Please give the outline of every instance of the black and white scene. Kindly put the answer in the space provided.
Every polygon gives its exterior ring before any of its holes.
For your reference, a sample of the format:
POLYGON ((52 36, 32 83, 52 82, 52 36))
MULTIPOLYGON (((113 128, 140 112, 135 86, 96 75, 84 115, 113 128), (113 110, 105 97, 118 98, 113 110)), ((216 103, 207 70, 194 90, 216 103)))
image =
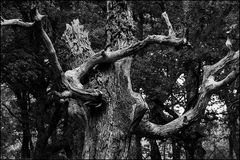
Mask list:
POLYGON ((1 85, 1 150, 0 159, 27 160, 60 160, 103 159, 155 160, 234 159, 239 160, 239 127, 240 123, 239 112, 239 100, 240 96, 239 77, 239 0, 183 0, 173 1, 169 0, 143 1, 115 0, 105 1, 87 0, 83 1, 71 0, 1 0, 1 25, 0 77, 1 85))

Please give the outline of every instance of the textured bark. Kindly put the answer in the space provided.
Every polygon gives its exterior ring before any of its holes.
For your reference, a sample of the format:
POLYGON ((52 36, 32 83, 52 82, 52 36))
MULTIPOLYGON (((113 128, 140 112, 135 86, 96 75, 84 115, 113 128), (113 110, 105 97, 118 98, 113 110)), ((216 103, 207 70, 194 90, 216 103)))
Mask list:
MULTIPOLYGON (((133 92, 132 90, 130 76, 130 69, 132 58, 125 58, 116 62, 108 69, 101 73, 101 83, 102 91, 106 91, 108 104, 100 111, 94 110, 89 114, 88 127, 85 135, 86 137, 84 149, 83 158, 97 159, 101 158, 106 159, 135 159, 139 157, 139 139, 135 136, 128 135, 129 133, 130 126, 134 118, 134 111, 141 108, 142 99, 140 95, 133 92)), ((122 27, 118 25, 118 21, 125 20, 131 24, 131 11, 120 6, 119 4, 124 2, 115 3, 117 2, 108 2, 108 8, 109 14, 118 13, 111 16, 118 16, 114 19, 110 18, 108 20, 108 39, 112 39, 113 34, 117 35, 117 30, 113 27, 122 27), (125 15, 126 19, 121 19, 120 14, 125 15)), ((131 32, 121 32, 125 35, 122 37, 114 37, 118 40, 111 43, 111 47, 107 49, 113 50, 117 48, 123 48, 131 44, 132 40, 127 38, 131 37, 131 32)), ((126 4, 122 4, 122 5, 126 6, 126 4)))
MULTIPOLYGON (((70 99, 68 107, 68 116, 69 114, 67 128, 64 134, 64 136, 67 141, 72 153, 72 158, 76 158, 82 157, 83 148, 85 136, 85 131, 87 124, 88 124, 85 110, 82 104, 77 101, 78 100, 70 99)), ((68 156, 68 158, 71 158, 71 156, 68 156)))
MULTIPOLYGON (((130 139, 127 135, 133 116, 131 114, 133 111, 132 106, 136 103, 134 99, 129 92, 128 85, 128 78, 124 70, 126 68, 116 65, 120 65, 117 64, 104 74, 102 78, 107 79, 107 83, 105 85, 106 90, 109 94, 108 105, 101 111, 94 110, 90 113, 88 123, 88 127, 86 131, 85 138, 86 138, 85 143, 83 158, 98 159, 102 158, 105 159, 136 158, 136 153, 128 154, 129 143, 130 139)), ((131 147, 134 152, 136 146, 136 142, 135 137, 132 137, 131 147)), ((121 63, 129 63, 129 59, 128 59, 121 63)))

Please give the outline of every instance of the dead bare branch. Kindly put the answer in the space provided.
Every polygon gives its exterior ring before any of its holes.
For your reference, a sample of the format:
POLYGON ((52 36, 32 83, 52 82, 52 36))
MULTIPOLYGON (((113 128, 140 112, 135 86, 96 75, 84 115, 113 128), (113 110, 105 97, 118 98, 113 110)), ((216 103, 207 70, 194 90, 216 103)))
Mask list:
POLYGON ((2 17, 1 18, 1 26, 7 26, 14 25, 22 27, 32 27, 34 24, 34 22, 24 22, 20 19, 11 19, 7 20, 2 17))
POLYGON ((236 79, 239 74, 239 67, 236 61, 239 61, 239 51, 234 52, 230 51, 227 55, 218 62, 212 65, 205 66, 204 68, 204 72, 203 79, 200 91, 199 92, 199 97, 197 102, 194 108, 191 109, 184 114, 178 118, 164 125, 158 125, 151 122, 147 120, 142 120, 142 121, 139 125, 138 129, 136 129, 135 133, 139 134, 146 137, 160 139, 171 135, 177 133, 183 128, 188 126, 198 120, 203 114, 212 94, 221 88, 225 85, 230 83, 236 79), (226 66, 229 62, 230 63, 234 66, 234 70, 227 75, 224 79, 218 82, 217 83, 214 79, 214 74, 222 68, 226 66))

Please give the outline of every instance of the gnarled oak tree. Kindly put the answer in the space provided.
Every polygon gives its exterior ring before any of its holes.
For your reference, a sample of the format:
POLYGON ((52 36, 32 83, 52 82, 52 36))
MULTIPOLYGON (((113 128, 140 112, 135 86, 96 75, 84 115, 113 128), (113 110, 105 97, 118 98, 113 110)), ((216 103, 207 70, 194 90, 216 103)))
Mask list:
MULTIPOLYGON (((12 19, 8 20, 1 18, 1 27, 12 25, 23 27, 33 28, 45 46, 48 53, 48 58, 54 74, 52 78, 60 87, 56 90, 52 91, 49 95, 57 96, 62 103, 68 103, 68 112, 70 116, 74 117, 74 120, 84 124, 84 146, 81 158, 102 159, 124 159, 126 158, 131 159, 138 158, 140 144, 139 137, 147 137, 153 139, 161 139, 177 133, 199 119, 203 114, 211 95, 222 87, 227 85, 234 81, 239 74, 239 51, 233 51, 230 42, 229 38, 226 43, 229 49, 227 55, 214 65, 208 65, 204 67, 203 78, 197 102, 195 106, 181 116, 170 122, 164 125, 158 125, 149 121, 148 116, 148 106, 140 94, 133 91, 131 83, 130 72, 132 59, 132 55, 136 54, 143 49, 152 44, 175 46, 192 47, 186 37, 176 37, 174 30, 163 4, 158 2, 158 4, 162 11, 162 15, 167 25, 169 31, 167 35, 150 35, 140 41, 135 38, 132 33, 134 28, 131 7, 131 3, 124 1, 121 2, 107 1, 107 19, 106 30, 107 36, 105 49, 95 53, 89 49, 90 56, 76 67, 66 71, 62 69, 52 42, 44 30, 42 24, 42 19, 47 17, 39 13, 36 7, 32 9, 34 14, 33 18, 33 22, 24 22, 19 19, 12 19), (223 79, 215 82, 214 75, 228 64, 232 64, 232 71, 223 79), (90 83, 87 79, 94 70, 98 70, 100 75, 95 83, 90 83)), ((35 151, 34 158, 41 158, 44 151, 40 149, 35 151)), ((43 138, 47 140, 50 135, 43 138)))

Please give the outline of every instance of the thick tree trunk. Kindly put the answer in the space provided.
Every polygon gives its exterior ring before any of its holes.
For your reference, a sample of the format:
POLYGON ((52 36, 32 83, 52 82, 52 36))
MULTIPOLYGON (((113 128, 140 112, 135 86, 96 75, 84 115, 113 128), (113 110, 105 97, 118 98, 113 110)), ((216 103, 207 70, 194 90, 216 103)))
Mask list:
MULTIPOLYGON (((141 105, 137 105, 142 96, 132 91, 130 76, 130 71, 132 59, 131 57, 127 57, 116 62, 112 65, 108 65, 106 70, 101 72, 101 76, 97 78, 101 81, 100 87, 102 91, 106 92, 108 104, 100 109, 98 108, 90 110, 88 120, 88 125, 85 134, 85 141, 84 145, 83 158, 98 159, 134 159, 139 158, 139 153, 140 149, 139 140, 135 135, 131 135, 131 127, 136 110, 141 109, 141 105)), ((108 38, 108 45, 111 45, 111 50, 121 49, 132 44, 133 37, 130 29, 124 31, 121 25, 126 25, 131 26, 132 20, 131 10, 127 4, 127 2, 111 2, 109 1, 107 5, 109 11, 107 28, 108 38), (128 24, 121 24, 123 20, 128 24), (109 41, 113 39, 116 41, 109 41)))
POLYGON ((86 122, 87 118, 85 114, 82 114, 86 112, 82 109, 84 108, 80 106, 76 100, 71 99, 69 105, 68 112, 70 116, 69 115, 68 122, 68 127, 66 131, 65 130, 64 138, 67 139, 68 145, 66 149, 65 147, 65 151, 68 152, 67 157, 70 158, 74 158, 79 159, 77 158, 82 157, 83 148, 85 136, 85 134, 86 122), (68 148, 69 146, 71 149, 71 153, 70 150, 68 148))
POLYGON ((132 106, 136 103, 135 99, 132 97, 131 92, 129 75, 131 62, 131 58, 127 58, 115 63, 116 64, 103 73, 101 79, 105 80, 103 85, 104 89, 108 94, 108 105, 100 111, 98 108, 96 110, 92 110, 89 115, 88 126, 85 133, 85 144, 84 149, 83 158, 92 159, 117 159, 130 158, 132 159, 137 158, 137 145, 136 136, 128 136, 130 125, 132 121, 132 114, 133 110, 132 106))

